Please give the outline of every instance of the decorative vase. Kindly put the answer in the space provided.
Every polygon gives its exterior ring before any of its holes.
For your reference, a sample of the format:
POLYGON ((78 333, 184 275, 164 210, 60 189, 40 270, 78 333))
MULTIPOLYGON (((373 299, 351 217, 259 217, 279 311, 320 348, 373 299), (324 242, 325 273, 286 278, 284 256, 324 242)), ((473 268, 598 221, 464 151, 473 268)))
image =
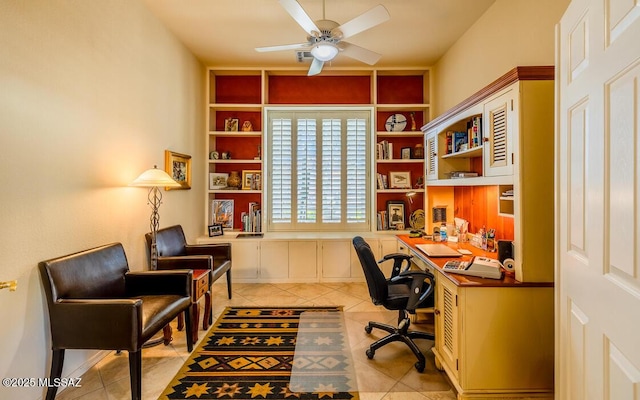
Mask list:
POLYGON ((231 188, 237 188, 237 189, 241 188, 241 178, 238 171, 233 171, 229 173, 231 174, 230 175, 227 180, 227 186, 231 188))

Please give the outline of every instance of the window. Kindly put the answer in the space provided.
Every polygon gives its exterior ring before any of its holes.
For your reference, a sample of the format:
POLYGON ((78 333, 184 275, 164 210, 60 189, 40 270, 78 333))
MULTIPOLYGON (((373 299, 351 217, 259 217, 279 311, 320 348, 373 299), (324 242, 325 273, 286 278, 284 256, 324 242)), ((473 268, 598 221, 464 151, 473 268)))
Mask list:
POLYGON ((372 109, 321 110, 315 109, 296 110, 267 109, 267 147, 266 160, 269 180, 266 189, 268 231, 302 231, 307 230, 356 231, 369 229, 370 195, 368 152, 368 138, 372 136, 371 127, 372 109))

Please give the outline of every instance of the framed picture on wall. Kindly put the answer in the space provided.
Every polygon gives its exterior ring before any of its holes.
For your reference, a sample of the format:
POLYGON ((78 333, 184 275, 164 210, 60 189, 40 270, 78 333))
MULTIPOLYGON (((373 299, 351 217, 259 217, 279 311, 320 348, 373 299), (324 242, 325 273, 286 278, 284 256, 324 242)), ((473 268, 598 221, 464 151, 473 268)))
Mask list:
POLYGON ((224 228, 233 229, 234 209, 234 199, 215 199, 211 201, 211 209, 210 213, 211 217, 211 225, 220 224, 224 228))
POLYGON ((165 190, 185 190, 191 189, 191 157, 192 156, 175 152, 169 150, 165 150, 165 171, 176 181, 182 186, 174 188, 165 187, 165 190))

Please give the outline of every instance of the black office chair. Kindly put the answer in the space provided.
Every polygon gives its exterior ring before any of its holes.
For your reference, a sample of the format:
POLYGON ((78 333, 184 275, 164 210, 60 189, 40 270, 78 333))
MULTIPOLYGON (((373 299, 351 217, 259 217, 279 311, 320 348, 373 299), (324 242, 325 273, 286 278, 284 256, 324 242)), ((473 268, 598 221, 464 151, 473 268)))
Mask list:
POLYGON ((410 321, 410 315, 415 313, 416 308, 433 307, 434 275, 427 271, 417 270, 410 270, 410 255, 398 253, 386 255, 381 262, 393 259, 394 265, 391 278, 386 279, 378 264, 370 247, 362 237, 357 236, 353 240, 354 247, 363 268, 372 302, 376 305, 381 305, 387 309, 399 311, 397 327, 381 323, 370 321, 365 328, 366 333, 371 333, 372 329, 377 328, 390 333, 388 335, 372 343, 366 353, 368 359, 373 359, 376 349, 395 341, 402 341, 409 347, 418 359, 414 367, 419 372, 423 372, 425 367, 425 357, 412 339, 434 339, 434 334, 426 332, 414 331, 409 331, 410 321), (406 261, 406 267, 402 269, 402 263, 406 261))

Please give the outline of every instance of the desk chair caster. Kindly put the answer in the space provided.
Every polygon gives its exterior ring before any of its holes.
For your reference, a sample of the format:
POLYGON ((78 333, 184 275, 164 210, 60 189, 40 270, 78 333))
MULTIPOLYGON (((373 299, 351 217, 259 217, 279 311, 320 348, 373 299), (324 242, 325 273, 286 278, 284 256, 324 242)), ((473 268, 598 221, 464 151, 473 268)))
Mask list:
MULTIPOLYGON (((418 348, 414 344, 413 346, 404 340, 400 339, 402 341, 404 341, 411 349, 418 359, 414 366, 419 373, 423 373, 426 365, 426 361, 424 357, 418 348)), ((381 347, 390 342, 394 340, 389 340, 391 335, 390 335, 385 338, 387 339, 380 342, 376 342, 371 345, 365 352, 365 354, 369 360, 373 360, 373 356, 375 356, 377 348, 381 347)), ((374 327, 371 325, 378 325, 375 322, 371 323, 371 322, 364 327, 364 331, 370 334, 373 330, 374 327)), ((430 335, 425 337, 425 336, 420 335, 420 338, 427 339, 433 339, 433 336, 430 335)), ((396 336, 395 340, 398 340, 399 340, 396 336)), ((380 328, 379 325, 375 327, 380 328)))

